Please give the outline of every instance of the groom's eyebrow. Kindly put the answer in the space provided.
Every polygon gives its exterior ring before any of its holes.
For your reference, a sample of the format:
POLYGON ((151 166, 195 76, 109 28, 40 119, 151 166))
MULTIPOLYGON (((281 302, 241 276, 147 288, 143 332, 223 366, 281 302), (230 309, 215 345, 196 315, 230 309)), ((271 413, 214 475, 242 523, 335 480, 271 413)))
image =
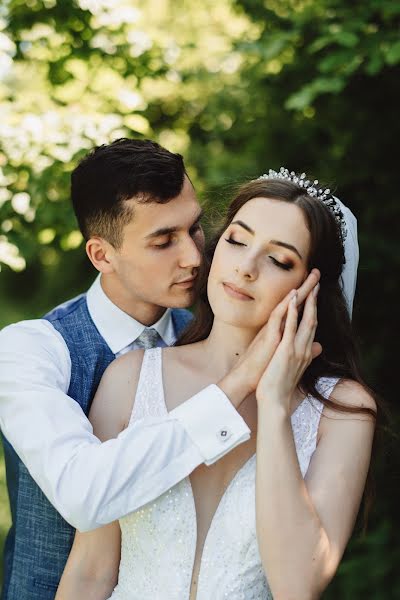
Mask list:
MULTIPOLYGON (((172 227, 168 227, 160 228, 149 234, 144 239, 153 239, 161 236, 168 235, 177 231, 183 227, 174 226, 172 227)), ((191 229, 199 223, 204 214, 204 210, 201 210, 196 217, 192 223, 189 229, 191 229)))
MULTIPOLYGON (((269 243, 273 245, 277 245, 278 246, 283 247, 292 251, 302 260, 302 257, 296 247, 288 243, 282 241, 274 240, 270 240, 269 243)), ((236 224, 241 226, 242 227, 251 234, 253 235, 255 234, 254 230, 250 228, 247 224, 240 220, 235 221, 231 224, 236 224)))

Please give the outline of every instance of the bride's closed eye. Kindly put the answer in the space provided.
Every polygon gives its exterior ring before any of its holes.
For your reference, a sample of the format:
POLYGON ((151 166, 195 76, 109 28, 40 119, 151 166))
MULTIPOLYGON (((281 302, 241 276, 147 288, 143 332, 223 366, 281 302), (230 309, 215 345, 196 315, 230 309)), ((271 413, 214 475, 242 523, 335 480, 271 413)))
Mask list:
POLYGON ((232 237, 228 237, 230 238, 224 238, 226 242, 227 242, 231 244, 242 246, 245 246, 246 244, 235 241, 232 237))
MULTIPOLYGON (((287 271, 291 270, 294 266, 292 262, 287 263, 283 263, 271 256, 267 256, 272 262, 277 267, 287 271)), ((227 242, 233 245, 240 246, 246 246, 246 244, 238 242, 231 237, 227 238, 224 238, 226 242, 227 242)))
POLYGON ((269 255, 270 260, 278 267, 284 270, 289 271, 292 269, 294 265, 291 263, 282 263, 276 260, 274 257, 270 256, 269 255))

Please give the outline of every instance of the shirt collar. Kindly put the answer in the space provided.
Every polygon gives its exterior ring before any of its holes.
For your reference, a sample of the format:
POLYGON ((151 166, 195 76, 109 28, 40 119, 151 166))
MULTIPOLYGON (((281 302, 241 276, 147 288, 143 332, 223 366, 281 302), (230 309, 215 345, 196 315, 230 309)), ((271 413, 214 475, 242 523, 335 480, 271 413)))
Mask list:
MULTIPOLYGON (((90 315, 96 327, 114 354, 118 353, 137 339, 146 326, 141 323, 123 311, 110 300, 103 290, 101 284, 101 274, 99 274, 87 292, 87 304, 90 315)), ((159 320, 151 326, 158 332, 160 336, 167 345, 172 345, 176 340, 172 319, 172 312, 169 307, 159 320)))

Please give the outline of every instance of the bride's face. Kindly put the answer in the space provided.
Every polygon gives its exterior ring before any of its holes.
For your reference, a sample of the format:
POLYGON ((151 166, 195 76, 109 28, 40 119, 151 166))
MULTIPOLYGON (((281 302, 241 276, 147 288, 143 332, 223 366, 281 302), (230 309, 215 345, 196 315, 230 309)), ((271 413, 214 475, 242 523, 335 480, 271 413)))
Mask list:
POLYGON ((299 287, 308 274, 307 262, 310 245, 310 235, 301 209, 294 204, 260 197, 251 199, 237 212, 231 223, 222 235, 216 247, 208 281, 208 298, 214 314, 217 319, 239 327, 258 330, 266 323, 273 309, 287 294, 290 290, 299 287))

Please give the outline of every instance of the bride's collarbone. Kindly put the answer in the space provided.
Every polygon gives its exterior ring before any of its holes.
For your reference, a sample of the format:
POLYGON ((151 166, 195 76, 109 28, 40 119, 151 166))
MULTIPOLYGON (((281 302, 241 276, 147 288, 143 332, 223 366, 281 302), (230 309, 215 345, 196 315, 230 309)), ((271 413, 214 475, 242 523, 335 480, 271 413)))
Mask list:
MULTIPOLYGON (((201 343, 191 345, 170 347, 163 349, 162 372, 165 401, 169 411, 171 410, 202 390, 206 387, 212 384, 217 384, 226 374, 215 367, 209 360, 205 360, 201 348, 201 343)), ((255 394, 253 399, 247 398, 243 401, 238 411, 244 418, 243 409, 250 399, 255 402, 255 394)))

